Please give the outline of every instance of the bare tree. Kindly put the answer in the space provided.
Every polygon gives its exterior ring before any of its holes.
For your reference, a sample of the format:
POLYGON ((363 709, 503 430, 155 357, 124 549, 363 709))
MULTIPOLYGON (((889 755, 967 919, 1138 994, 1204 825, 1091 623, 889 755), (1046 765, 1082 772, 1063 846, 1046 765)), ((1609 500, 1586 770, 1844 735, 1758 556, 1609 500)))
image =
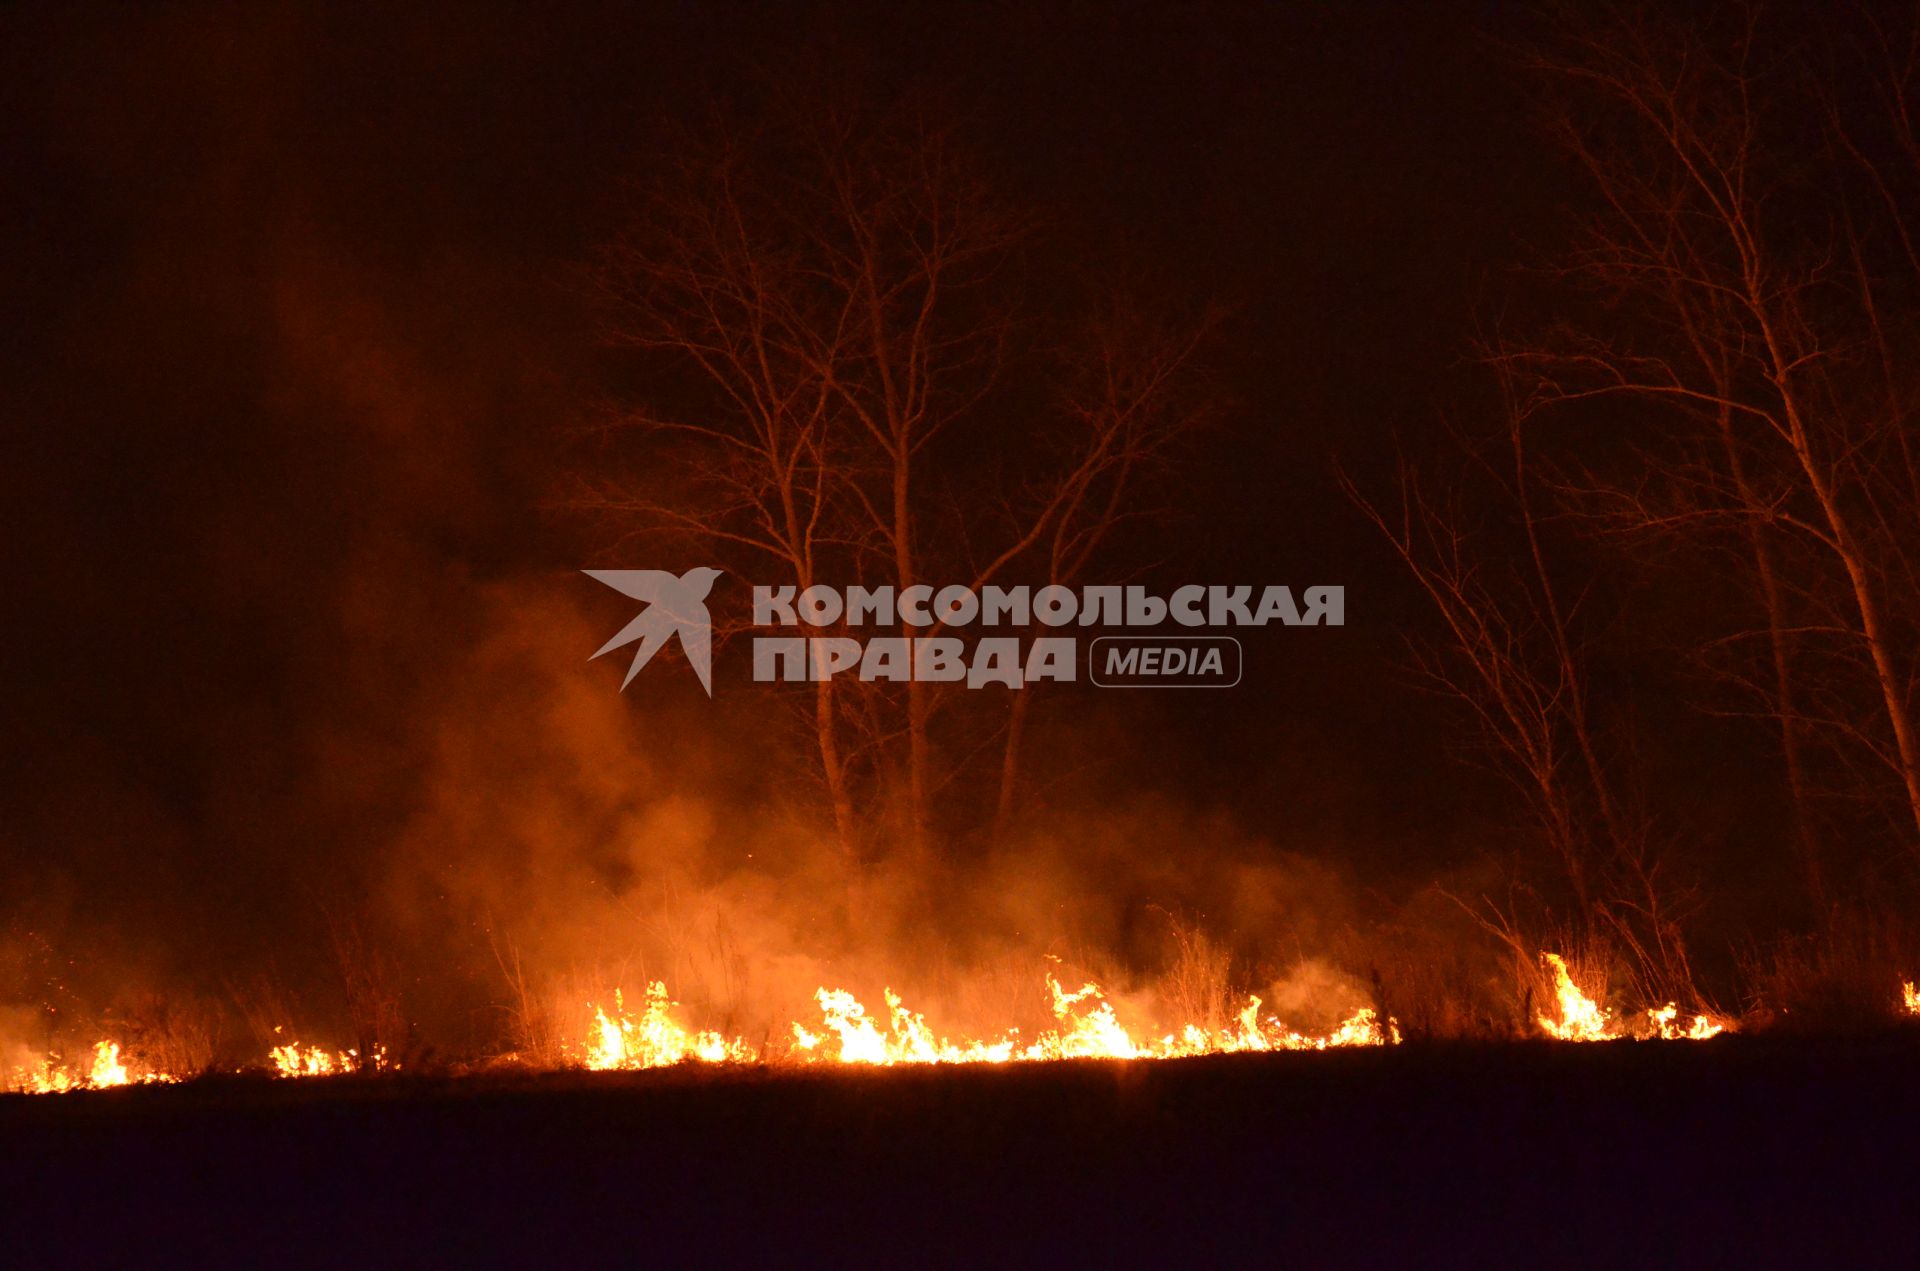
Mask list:
MULTIPOLYGON (((676 531, 738 563, 747 575, 776 577, 803 590, 860 557, 863 545, 845 502, 850 488, 840 469, 857 461, 848 449, 838 377, 842 365, 859 358, 859 294, 819 282, 833 275, 838 253, 766 180, 768 138, 725 133, 688 137, 664 149, 625 234, 607 247, 597 277, 611 303, 610 340, 652 354, 646 371, 661 376, 669 391, 646 394, 614 422, 651 442, 652 471, 636 479, 623 472, 584 472, 579 504, 620 517, 629 535, 676 531)), ((849 857, 858 853, 852 790, 834 678, 820 674, 813 680, 812 735, 839 842, 849 857)))
MULTIPOLYGON (((1431 687, 1466 706, 1483 758, 1519 791, 1570 892, 1573 937, 1589 950, 1601 944, 1625 948, 1647 1000, 1697 999, 1682 927, 1690 892, 1670 879, 1645 823, 1621 792, 1632 785, 1624 760, 1606 746, 1607 725, 1594 714, 1587 660, 1575 627, 1577 605, 1562 594, 1564 565, 1550 561, 1536 504, 1543 491, 1530 459, 1520 402, 1507 396, 1498 446, 1485 456, 1471 446, 1468 471, 1446 481, 1427 480, 1402 460, 1395 503, 1382 506, 1343 475, 1348 495, 1387 541, 1434 608, 1441 625, 1436 638, 1413 641, 1416 668, 1431 687), (1460 490, 1470 486, 1483 495, 1481 506, 1501 513, 1492 527, 1470 522, 1460 490)), ((1513 919, 1501 914, 1495 925, 1512 939, 1513 919)))
MULTIPOLYGON (((1032 465, 1014 489, 982 487, 978 456, 1006 443, 990 399, 1002 382, 1031 235, 1029 221, 999 197, 980 166, 917 99, 876 106, 816 94, 776 91, 756 112, 719 112, 705 127, 675 137, 641 189, 626 232, 607 249, 596 276, 610 303, 609 336, 642 354, 647 378, 615 426, 645 441, 651 472, 586 476, 578 503, 619 518, 631 534, 677 533, 742 560, 751 576, 796 586, 967 584, 977 591, 1051 550, 1055 567, 1081 569, 1127 505, 1135 469, 1157 452, 1178 420, 1166 405, 1171 383, 1187 371, 1202 328, 1124 348, 1108 327, 1109 382, 1091 399, 1067 395, 1065 411, 1033 420, 1020 456, 1032 465), (967 542, 937 524, 940 512, 986 495, 1002 516, 967 518, 967 542)), ((960 759, 940 757, 934 733, 942 686, 911 676, 898 699, 816 668, 812 688, 812 744, 843 849, 857 859, 866 834, 854 809, 863 801, 901 808, 899 842, 914 852, 931 847, 936 796, 960 759), (885 795, 898 742, 899 797, 863 800, 860 789, 885 795)), ((1016 728, 1010 729, 1003 785, 1010 792, 1019 753, 1016 728)), ((1046 381, 1058 370, 1043 358, 1023 357, 1022 373, 1046 381)))
MULTIPOLYGON (((1184 306, 1166 299, 1170 288, 1140 284, 1110 291, 1086 326, 1086 348, 1069 365, 1063 405, 1078 451, 1063 467, 1052 516, 1035 553, 1045 584, 1075 586, 1124 520, 1152 515, 1156 505, 1141 490, 1162 472, 1167 454, 1221 408, 1221 398, 1202 368, 1202 354, 1222 315, 1218 306, 1184 306), (1143 302, 1147 295, 1162 297, 1158 303, 1143 302)), ((1004 840, 1014 817, 1026 722, 1034 698, 1031 686, 1012 697, 1002 746, 994 819, 994 839, 1004 840)))
POLYGON ((1594 889, 1589 823, 1578 789, 1572 731, 1585 712, 1571 710, 1572 701, 1586 692, 1575 663, 1561 655, 1565 638, 1546 633, 1551 621, 1538 593, 1523 574, 1504 569, 1498 582, 1489 575, 1500 555, 1477 542, 1458 503, 1437 502, 1413 468, 1401 461, 1395 505, 1382 506, 1343 477, 1349 496, 1386 539, 1435 609, 1443 634, 1436 641, 1415 643, 1415 666, 1430 686, 1466 705, 1497 772, 1516 785, 1532 811, 1547 848, 1560 865, 1580 913, 1590 911, 1594 889))
MULTIPOLYGON (((1654 439, 1625 469, 1587 482, 1620 520, 1693 540, 1730 531, 1745 547, 1770 670, 1760 685, 1778 733, 1797 815, 1796 842, 1811 894, 1825 894, 1822 863, 1808 818, 1808 740, 1816 731, 1881 765, 1896 781, 1912 847, 1920 855, 1920 737, 1913 710, 1916 635, 1911 616, 1912 553, 1920 511, 1911 459, 1911 385, 1900 384, 1884 304, 1883 254, 1868 241, 1902 222, 1892 198, 1877 208, 1836 164, 1805 161, 1818 151, 1816 94, 1799 68, 1806 50, 1764 31, 1759 10, 1730 10, 1701 25, 1644 16, 1570 30, 1530 59, 1549 84, 1555 134, 1598 198, 1579 242, 1557 271, 1562 320, 1494 351, 1503 372, 1524 382, 1523 412, 1537 429, 1560 415, 1624 404, 1654 439)), ((1834 154, 1860 147, 1836 112, 1834 154)))

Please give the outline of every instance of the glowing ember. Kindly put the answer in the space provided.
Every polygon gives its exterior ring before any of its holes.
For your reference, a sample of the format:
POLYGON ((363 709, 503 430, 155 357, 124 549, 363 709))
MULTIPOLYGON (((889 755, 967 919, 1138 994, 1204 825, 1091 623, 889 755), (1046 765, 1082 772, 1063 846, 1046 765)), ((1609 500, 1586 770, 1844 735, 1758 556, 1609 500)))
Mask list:
POLYGON ((357 1057, 353 1051, 335 1054, 316 1047, 302 1048, 297 1043, 273 1048, 270 1054, 277 1075, 283 1077, 315 1077, 349 1073, 354 1071, 357 1057))
POLYGON ((1663 1040, 1705 1040, 1726 1031, 1726 1026, 1705 1015, 1696 1014, 1685 1028, 1679 1027, 1675 1022, 1678 1012, 1675 1003, 1670 1003, 1663 1008, 1648 1012, 1648 1017, 1658 1037, 1663 1040))
POLYGON ((13 1093, 60 1093, 85 1087, 86 1079, 46 1058, 33 1068, 14 1068, 4 1082, 0 1082, 0 1092, 13 1093))

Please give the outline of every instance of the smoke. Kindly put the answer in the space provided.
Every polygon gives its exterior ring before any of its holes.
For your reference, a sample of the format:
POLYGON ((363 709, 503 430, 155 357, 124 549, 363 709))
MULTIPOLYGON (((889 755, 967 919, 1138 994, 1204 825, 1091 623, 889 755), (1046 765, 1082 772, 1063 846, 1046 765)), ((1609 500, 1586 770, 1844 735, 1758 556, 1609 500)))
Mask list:
MULTIPOLYGON (((618 668, 585 660, 624 615, 574 573, 599 548, 552 507, 558 456, 610 376, 557 262, 581 259, 639 125, 740 39, 612 39, 596 28, 469 14, 358 25, 292 4, 237 13, 183 5, 132 22, 46 8, 8 45, 31 64, 6 77, 25 212, 6 245, 25 321, 6 350, 5 557, 16 621, 0 629, 12 725, 0 739, 0 997, 7 1045, 80 1042, 155 994, 221 1008, 235 1052, 251 1058, 276 1027, 341 1045, 404 1021, 404 1044, 469 1056, 569 1032, 588 998, 660 978, 701 1021, 751 1036, 808 1013, 817 986, 903 993, 939 1027, 988 1030, 1048 1022, 1044 976, 1098 980, 1146 1016, 1171 1018, 1225 984, 1270 996, 1335 947, 1371 907, 1328 858, 1408 847, 1367 817, 1362 761, 1391 765, 1401 720, 1373 721, 1372 740, 1343 746, 1276 717, 1272 700, 1304 694, 1287 716, 1326 715, 1320 672, 1268 658, 1232 708, 1059 700, 1036 709, 1036 751, 1057 759, 1018 838, 947 861, 852 868, 827 839, 786 700, 725 692, 711 703, 667 660, 622 695, 618 668)), ((1296 576, 1269 529, 1214 528, 1208 580, 1296 576)), ((1082 156, 1052 179, 1139 206, 1183 184, 1130 179, 1082 156)), ((1308 470, 1237 449, 1229 466, 1260 493, 1210 501, 1218 515, 1266 515, 1273 472, 1308 470)), ((1300 1011, 1350 1008, 1359 988, 1321 975, 1296 995, 1300 1011)), ((1274 236, 1255 215, 1234 272, 1258 274, 1274 236)), ((1020 135, 1050 114, 1006 99, 1004 128, 1020 135)), ((1336 656, 1377 675, 1377 650, 1355 644, 1336 656)), ((1265 141, 1242 136, 1235 153, 1265 171, 1265 141)), ((1186 203, 1152 205, 1188 240, 1186 203)), ((1206 179, 1254 189, 1208 158, 1206 179)), ((1051 71, 1031 75, 1033 91, 1053 100, 1051 71)))
POLYGON ((1148 1018, 1178 1019, 1160 985, 1207 940, 1218 990, 1264 989, 1281 978, 1289 1003, 1307 1018, 1350 1013, 1366 993, 1323 967, 1302 971, 1295 966, 1330 945, 1359 918, 1347 884, 1326 866, 1278 851, 1221 813, 1197 813, 1161 799, 1064 805, 1020 839, 961 861, 851 864, 822 832, 823 816, 807 776, 797 700, 725 690, 716 701, 699 694, 685 668, 665 665, 645 677, 654 691, 621 695, 618 667, 586 663, 610 620, 582 611, 600 596, 573 577, 489 587, 480 601, 479 638, 439 659, 434 681, 416 697, 404 750, 422 756, 412 811, 390 845, 379 874, 379 905, 400 952, 395 960, 415 973, 416 1018, 471 1048, 541 1044, 520 1016, 467 1028, 460 1020, 531 1013, 547 1028, 576 1027, 588 1003, 662 979, 694 1018, 759 1042, 808 1017, 819 987, 843 987, 877 1002, 886 988, 901 994, 940 1027, 993 1033, 1012 1024, 1035 1028, 1047 1019, 1046 977, 1096 979, 1148 1018))

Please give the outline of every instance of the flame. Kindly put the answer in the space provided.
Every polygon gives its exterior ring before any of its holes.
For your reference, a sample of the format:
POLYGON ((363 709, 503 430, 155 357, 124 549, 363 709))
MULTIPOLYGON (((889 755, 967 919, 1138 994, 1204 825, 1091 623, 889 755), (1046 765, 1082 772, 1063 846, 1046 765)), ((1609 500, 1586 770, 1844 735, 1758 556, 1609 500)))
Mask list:
POLYGON ((127 1068, 119 1061, 120 1049, 118 1042, 102 1041, 95 1045, 95 1055, 89 1078, 90 1084, 96 1087, 126 1086, 129 1080, 127 1068))
POLYGON ((647 1007, 638 1022, 626 1014, 622 995, 616 990, 614 1014, 610 1016, 603 1008, 595 1008, 595 1030, 586 1047, 585 1064, 591 1070, 640 1069, 667 1066, 690 1060, 712 1063, 734 1060, 750 1062, 755 1056, 751 1046, 713 1031, 691 1032, 670 1018, 672 1006, 664 982, 654 981, 647 986, 647 1007))
POLYGON ((1906 1013, 1913 1015, 1920 1015, 1920 991, 1912 980, 1907 980, 1902 983, 1903 1006, 1906 1013))
POLYGON ((179 1080, 172 1075, 154 1072, 135 1072, 122 1058, 122 1044, 110 1039, 102 1039, 90 1048, 91 1059, 84 1069, 60 1064, 50 1056, 43 1059, 36 1069, 15 1068, 9 1077, 0 1082, 0 1092, 57 1093, 88 1089, 102 1089, 136 1084, 169 1083, 179 1080))
POLYGON ((33 1093, 41 1094, 60 1093, 81 1087, 71 1073, 47 1060, 36 1069, 15 1069, 9 1081, 3 1088, 6 1092, 33 1093))
MULTIPOLYGON (((847 989, 820 987, 813 996, 820 1015, 817 1025, 792 1021, 784 1043, 763 1048, 715 1030, 696 1030, 679 1022, 664 980, 647 983, 645 1008, 636 1016, 629 1014, 617 989, 611 1010, 590 1004, 594 1018, 579 1059, 590 1070, 648 1069, 687 1063, 898 1065, 1043 1062, 1066 1059, 1153 1060, 1231 1053, 1395 1045, 1402 1039, 1397 1023, 1361 1006, 1326 1034, 1303 1033, 1262 1012, 1262 999, 1252 995, 1224 1028, 1188 1023, 1158 1035, 1130 1028, 1100 985, 1088 982, 1070 991, 1050 973, 1045 979, 1054 1025, 1029 1040, 1012 1028, 997 1036, 951 1039, 935 1030, 890 987, 884 990, 885 1016, 874 1015, 847 989)), ((1557 1017, 1541 1014, 1537 1021, 1547 1036, 1564 1041, 1600 1041, 1632 1037, 1702 1041, 1728 1030, 1728 1022, 1698 1013, 1682 1026, 1676 1003, 1645 1011, 1644 1023, 1631 1028, 1577 985, 1563 956, 1543 951, 1542 961, 1552 972, 1558 1007, 1557 1017)), ((48 1093, 177 1080, 171 1075, 130 1071, 118 1041, 101 1040, 92 1047, 90 1066, 81 1071, 45 1059, 37 1069, 14 1069, 0 1090, 48 1093)), ((381 1047, 364 1056, 354 1049, 338 1052, 294 1042, 269 1050, 271 1069, 280 1078, 310 1078, 395 1069, 381 1047)), ((1920 1016, 1920 987, 1903 980, 1904 1009, 1920 1016)))
POLYGON ((681 1062, 780 1062, 872 1065, 1036 1062, 1071 1058, 1160 1059, 1242 1051, 1382 1045, 1401 1039, 1391 1020, 1384 1031, 1372 1009, 1360 1009, 1327 1036, 1309 1036, 1259 1016, 1260 999, 1251 997, 1232 1028, 1214 1032, 1193 1024, 1155 1039, 1130 1032, 1098 985, 1090 983, 1070 992, 1050 975, 1047 980, 1055 1027, 1027 1042, 1013 1029, 997 1037, 953 1040, 937 1033, 890 988, 883 990, 887 1011, 883 1022, 847 989, 822 987, 813 995, 822 1017, 819 1029, 795 1020, 789 1027, 790 1043, 784 1050, 763 1055, 747 1042, 715 1033, 689 1033, 668 1018, 670 1003, 663 983, 650 984, 648 1010, 639 1024, 626 1017, 617 994, 614 1014, 596 1008, 594 1034, 586 1044, 586 1066, 594 1069, 652 1067, 681 1062))
POLYGON ((325 1076, 350 1073, 356 1070, 358 1055, 353 1051, 330 1053, 315 1045, 303 1049, 298 1043, 272 1048, 270 1055, 277 1076, 291 1078, 325 1076))
POLYGON ((1585 994, 1574 982, 1564 959, 1553 952, 1543 952, 1542 959, 1553 970, 1560 1017, 1556 1021, 1544 1015, 1538 1017, 1539 1025, 1556 1040, 1583 1042, 1616 1040, 1630 1036, 1668 1040, 1705 1040, 1728 1030, 1728 1023, 1697 1013, 1684 1028, 1677 1024, 1678 1008, 1674 1002, 1646 1012, 1646 1028, 1631 1033, 1606 1009, 1585 994))
POLYGON ((1564 959, 1558 954, 1547 952, 1541 956, 1553 971, 1560 1018, 1556 1021, 1544 1015, 1538 1016, 1538 1022, 1550 1036, 1562 1041, 1591 1041, 1610 1040, 1620 1035, 1614 1028, 1610 1013, 1587 996, 1574 982, 1564 959))
POLYGON ((1658 1037, 1663 1040, 1705 1040, 1726 1031, 1726 1025, 1703 1014, 1696 1014, 1686 1028, 1682 1029, 1674 1023, 1678 1013, 1676 1004, 1670 1002, 1663 1009, 1648 1011, 1648 1017, 1658 1037))

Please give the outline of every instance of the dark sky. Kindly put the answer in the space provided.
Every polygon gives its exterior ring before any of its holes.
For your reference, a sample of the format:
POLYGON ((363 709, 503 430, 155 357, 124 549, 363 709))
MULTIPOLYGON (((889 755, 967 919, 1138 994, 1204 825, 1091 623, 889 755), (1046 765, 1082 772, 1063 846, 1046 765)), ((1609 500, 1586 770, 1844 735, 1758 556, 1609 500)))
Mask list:
MULTIPOLYGON (((1455 387, 1475 306, 1558 195, 1493 45, 1507 19, 1499 6, 1329 5, 864 7, 540 6, 22 6, 5 18, 6 320, 4 354, 5 737, 0 756, 0 862, 36 908, 124 915, 132 942, 175 913, 251 913, 236 939, 259 939, 336 859, 348 873, 419 823, 438 710, 485 696, 511 716, 512 690, 459 676, 491 647, 505 596, 564 597, 557 610, 614 618, 573 574, 596 545, 546 503, 567 437, 605 391, 604 359, 569 274, 608 226, 618 187, 659 118, 725 89, 743 67, 808 65, 952 86, 984 148, 1035 203, 1132 234, 1167 267, 1238 306, 1223 364, 1240 408, 1187 464, 1191 494, 1156 579, 1347 585, 1349 626, 1340 632, 1254 634, 1245 685, 1234 693, 1062 704, 1123 738, 1111 763, 1169 799, 1222 808, 1289 848, 1327 853, 1370 879, 1416 878, 1463 855, 1462 829, 1490 805, 1449 754, 1444 711, 1404 686, 1399 641, 1425 614, 1331 480, 1335 460, 1370 482, 1386 476, 1396 434, 1418 449, 1455 387)), ((591 649, 557 639, 570 675, 591 649)))

